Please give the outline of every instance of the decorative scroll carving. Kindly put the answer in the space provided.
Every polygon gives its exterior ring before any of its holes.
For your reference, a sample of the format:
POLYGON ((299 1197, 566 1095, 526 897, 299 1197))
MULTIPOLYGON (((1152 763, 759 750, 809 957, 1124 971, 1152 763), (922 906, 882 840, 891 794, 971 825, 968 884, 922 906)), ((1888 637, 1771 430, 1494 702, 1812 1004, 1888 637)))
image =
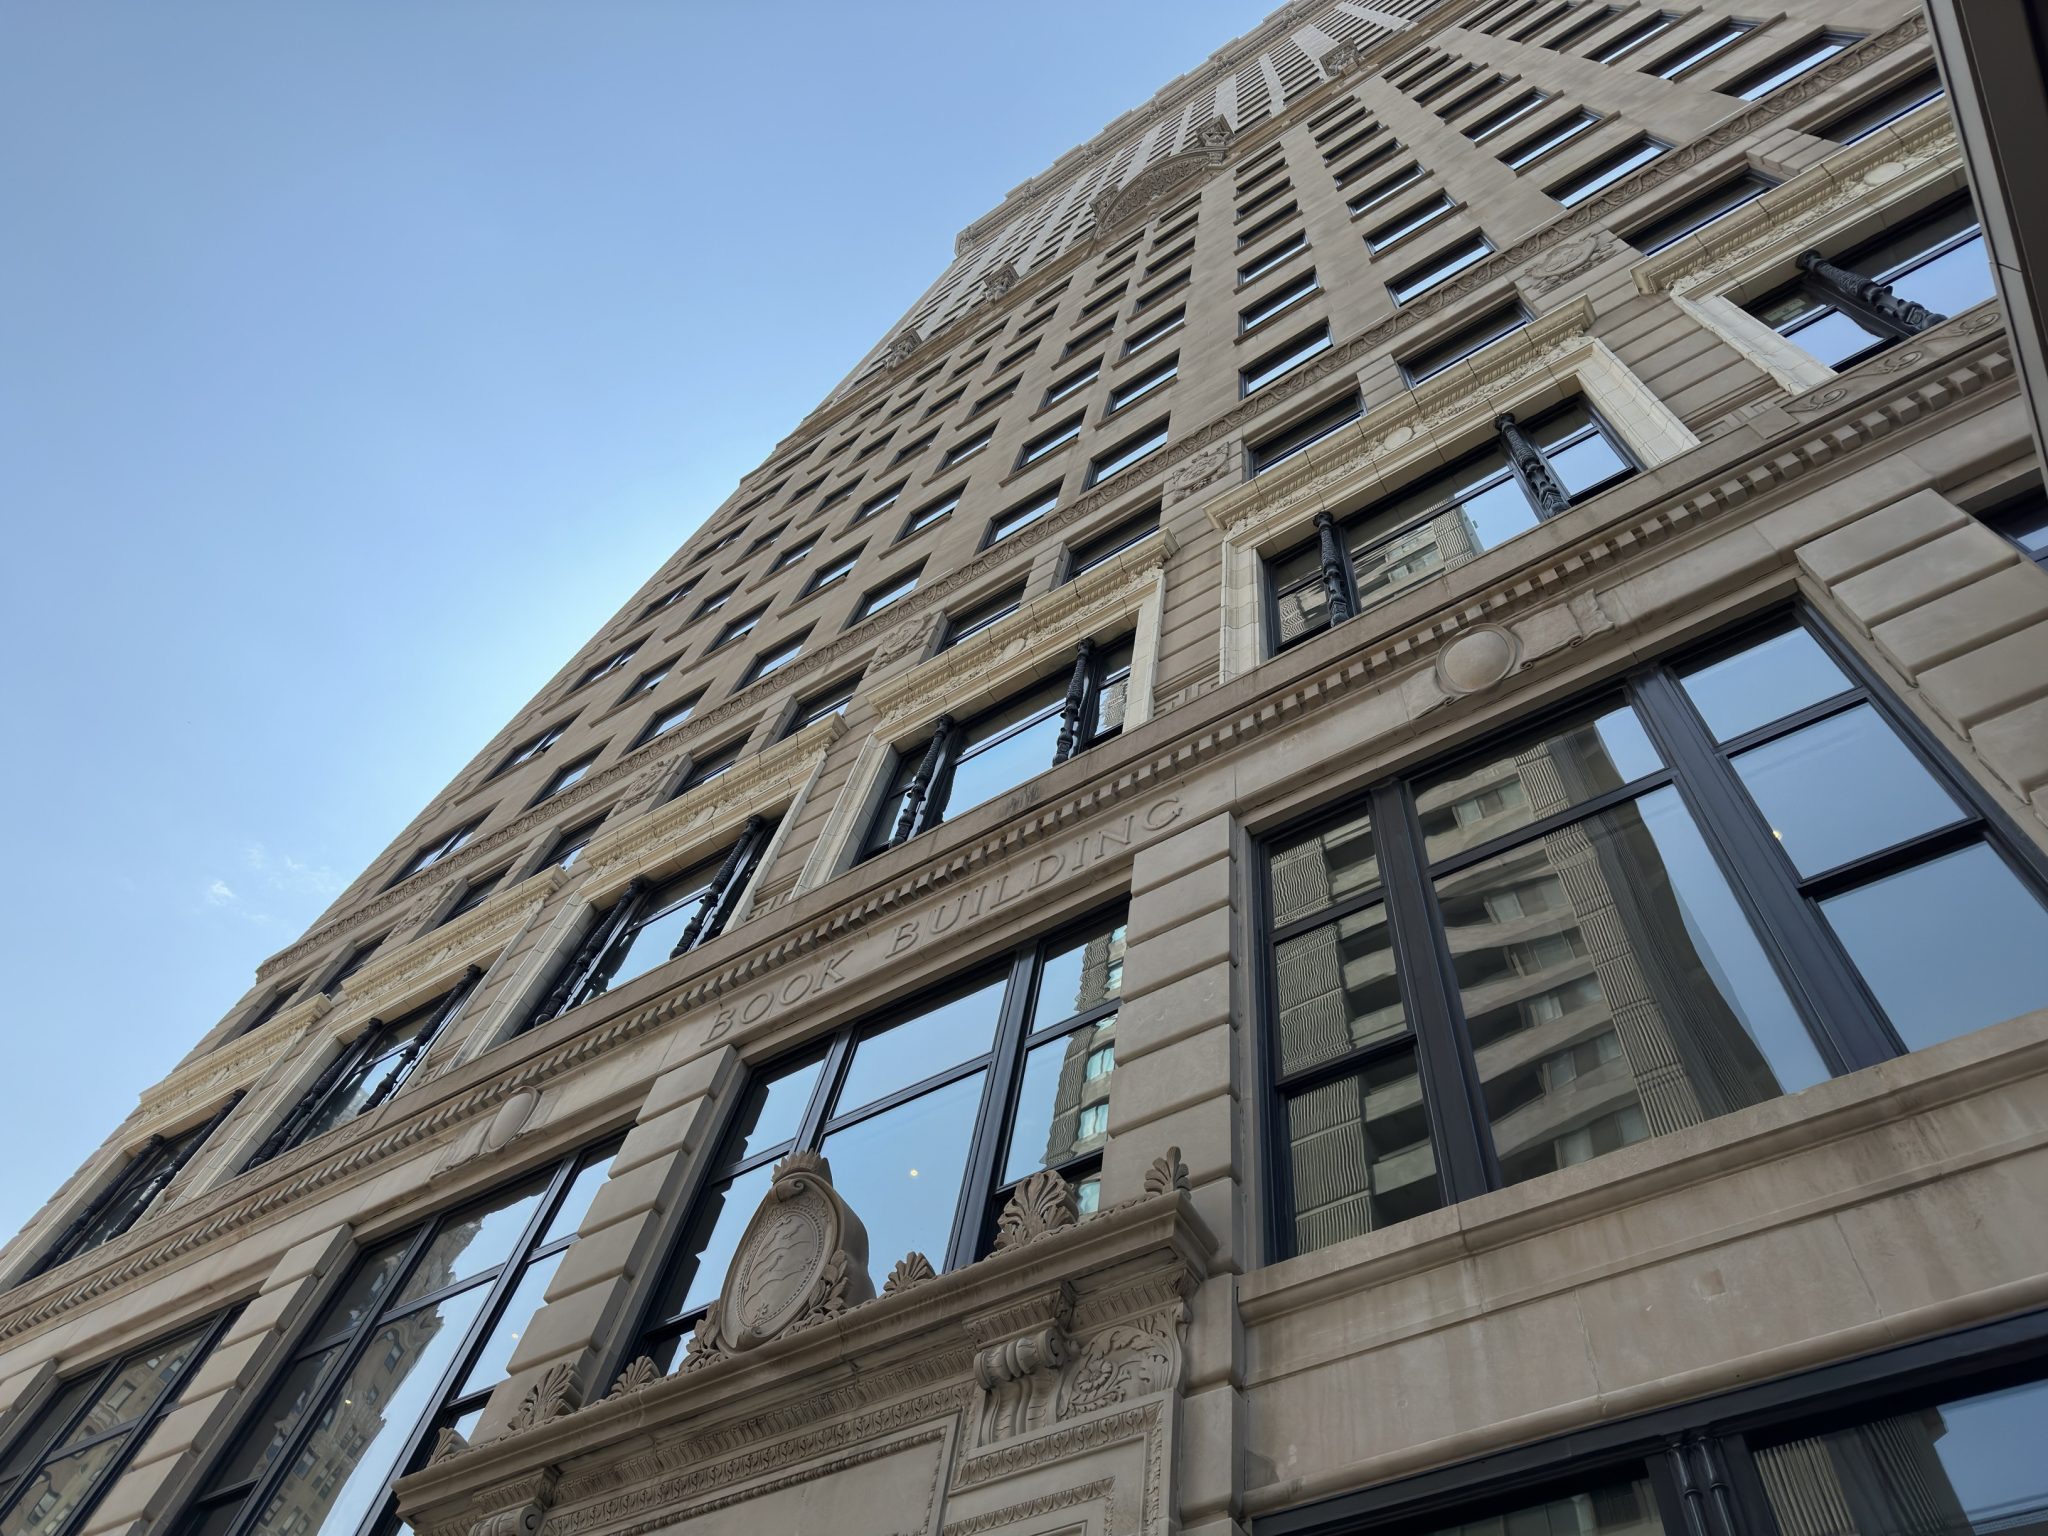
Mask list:
POLYGON ((1067 1360, 1068 1338, 1063 1326, 1055 1321, 982 1351, 975 1359, 976 1382, 983 1394, 980 1436, 983 1445, 1035 1429, 1047 1420, 1057 1389, 1057 1373, 1067 1360))
POLYGON ((1166 478, 1163 491, 1163 501, 1169 507, 1187 498, 1203 487, 1221 478, 1228 473, 1236 457, 1233 447, 1228 441, 1214 444, 1177 465, 1166 478))
POLYGON ((605 1397, 607 1401, 626 1397, 663 1379, 663 1374, 650 1356, 638 1356, 624 1368, 605 1397))
POLYGON ((1149 1325, 1118 1325, 1099 1332, 1077 1350, 1059 1388, 1057 1417, 1064 1418, 1106 1408, 1173 1387, 1179 1379, 1181 1351, 1173 1320, 1168 1319, 1149 1325))
POLYGON ((1154 1160, 1145 1174, 1143 1186, 1147 1196, 1156 1197, 1178 1193, 1188 1193, 1191 1189, 1189 1170, 1181 1158, 1181 1149, 1177 1146, 1170 1146, 1164 1155, 1154 1160))
POLYGON ((527 1390, 508 1427, 508 1434, 541 1426, 572 1411, 579 1404, 574 1368, 565 1361, 548 1368, 527 1390))
POLYGON ((1075 1225, 1078 1219, 1076 1195, 1072 1187, 1056 1170, 1043 1170, 1020 1184, 999 1215, 994 1250, 1000 1252, 1015 1249, 1056 1231, 1075 1225))
POLYGON ((1206 173, 1221 161, 1222 151, 1220 146, 1176 154, 1147 167, 1122 186, 1097 193, 1090 207, 1097 230, 1101 232, 1149 207, 1206 173))
POLYGON ((688 1373, 726 1358, 726 1351, 720 1346, 719 1337, 722 1329, 721 1308, 719 1303, 714 1301, 707 1309, 686 1342, 686 1350, 682 1370, 688 1373))
POLYGON ((551 1507, 559 1473, 551 1468, 477 1495, 475 1504, 484 1511, 469 1526, 469 1536, 537 1536, 547 1511, 551 1507))
POLYGON ((897 1294, 936 1278, 934 1268, 923 1253, 912 1251, 896 1263, 884 1283, 883 1295, 897 1294))

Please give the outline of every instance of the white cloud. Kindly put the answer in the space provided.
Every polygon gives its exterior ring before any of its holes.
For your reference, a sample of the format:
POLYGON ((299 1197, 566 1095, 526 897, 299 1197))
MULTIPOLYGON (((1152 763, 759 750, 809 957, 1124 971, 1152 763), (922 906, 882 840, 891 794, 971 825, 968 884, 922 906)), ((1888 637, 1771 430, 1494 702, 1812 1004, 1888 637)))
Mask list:
POLYGON ((216 878, 206 887, 205 898, 210 905, 220 906, 231 904, 238 899, 234 890, 222 880, 216 878))
POLYGON ((244 853, 244 862, 267 889, 283 894, 331 897, 344 888, 346 881, 336 872, 326 866, 310 864, 286 854, 274 854, 261 842, 249 844, 244 853))

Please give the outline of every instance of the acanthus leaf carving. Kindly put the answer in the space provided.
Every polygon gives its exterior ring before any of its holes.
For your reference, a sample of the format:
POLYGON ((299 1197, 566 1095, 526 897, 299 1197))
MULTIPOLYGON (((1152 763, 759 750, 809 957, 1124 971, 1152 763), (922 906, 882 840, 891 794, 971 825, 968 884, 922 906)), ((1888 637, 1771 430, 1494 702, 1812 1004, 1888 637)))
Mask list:
POLYGON ((654 1384, 663 1379, 663 1374, 651 1356, 641 1355, 632 1360, 620 1373, 606 1397, 607 1401, 623 1398, 654 1384))
POLYGON ((1055 1170, 1043 1170, 1020 1183, 999 1215, 994 1250, 1000 1252, 1015 1249, 1055 1232, 1075 1225, 1078 1219, 1077 1200, 1072 1186, 1055 1170))
POLYGON ((897 1294, 935 1278, 935 1272, 928 1258, 922 1252, 912 1251, 894 1265, 883 1286, 883 1295, 897 1294))
POLYGON ((444 1427, 438 1431, 436 1442, 428 1461, 429 1465, 440 1464, 470 1449, 469 1441, 457 1430, 451 1427, 444 1427))
POLYGON ((722 1326, 720 1302, 714 1301, 709 1306, 686 1341, 685 1357, 681 1369, 685 1372, 695 1371, 725 1358, 727 1353, 718 1342, 722 1326))
POLYGON ((515 1433, 544 1425, 573 1411, 579 1402, 574 1367, 566 1361, 550 1367, 528 1387, 508 1427, 508 1433, 515 1433))
POLYGON ((1178 1193, 1185 1194, 1191 1191, 1189 1170, 1181 1158, 1181 1148, 1171 1145, 1163 1156, 1154 1160, 1145 1174, 1143 1187, 1147 1195, 1155 1197, 1178 1193))

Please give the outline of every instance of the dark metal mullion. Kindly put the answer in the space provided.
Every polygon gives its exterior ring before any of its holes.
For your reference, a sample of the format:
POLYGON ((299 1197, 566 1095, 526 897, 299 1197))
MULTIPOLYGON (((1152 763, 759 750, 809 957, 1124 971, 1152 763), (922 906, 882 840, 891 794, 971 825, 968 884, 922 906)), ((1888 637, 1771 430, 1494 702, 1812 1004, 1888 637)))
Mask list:
POLYGON ((1003 999, 967 1163, 942 1270, 974 1261, 992 1201, 999 1154, 1009 1141, 1029 1010, 1034 998, 1043 945, 1034 945, 1015 953, 1003 999))
POLYGON ((1982 820, 1964 811, 1957 819, 1848 861, 1815 875, 1799 877, 1798 883, 1802 896, 1817 902, 1984 839, 1982 820))
POLYGON ((1865 691, 1852 683, 1842 691, 1717 744, 1718 750, 1731 757, 1741 755, 1754 748, 1767 744, 1804 727, 1845 712, 1857 705, 1869 702, 1865 691))
POLYGON ((1277 1075, 1274 1086, 1291 1096, 1405 1052, 1413 1052, 1416 1042, 1412 1021, 1410 1028, 1399 1034, 1352 1049, 1341 1055, 1277 1075))
MULTIPOLYGON (((402 1476, 448 1406, 457 1383, 472 1366, 530 1259, 530 1251, 543 1233, 577 1166, 575 1157, 561 1159, 511 1253, 499 1264, 497 1274, 489 1280, 475 1279, 470 1288, 480 1286, 487 1292, 460 1350, 455 1351, 434 1392, 433 1407, 416 1421, 393 1465, 402 1476)), ((358 1536, 364 1536, 382 1520, 391 1498, 388 1488, 357 1527, 358 1536)), ((385 1325, 391 1319, 381 1314, 367 1335, 385 1325)), ((445 1219, 431 1223, 438 1232, 445 1224, 445 1219)))
POLYGON ((1726 758, 1713 747, 1706 728, 1669 670, 1654 666, 1632 679, 1632 694, 1647 733, 1678 771, 1673 783, 1796 1006, 1831 1072, 1853 1071, 1899 1053, 1863 983, 1796 888, 1789 861, 1726 758))
POLYGON ((1400 993, 1408 1016, 1444 1203, 1451 1204, 1495 1188, 1502 1180, 1489 1129, 1474 1055, 1456 998, 1455 972, 1423 853, 1423 838, 1413 799, 1402 782, 1394 781, 1377 786, 1372 795, 1372 822, 1378 833, 1381 867, 1386 876, 1387 910, 1400 993))
POLYGON ((1026 1040, 1033 1045, 1099 1022, 1103 1018, 1118 1013, 1123 1005, 1121 994, 1103 1002, 1044 1026, 1032 1025, 1026 1032, 1026 1040))
POLYGON ((879 1099, 870 1101, 827 1119, 821 1128, 821 1140, 931 1093, 940 1090, 990 1066, 994 1052, 985 1052, 934 1075, 893 1091, 879 1099))
POLYGON ((818 1082, 793 1137, 793 1148, 816 1150, 823 1138, 824 1129, 829 1119, 828 1110, 834 1106, 854 1049, 856 1028, 849 1024, 836 1031, 828 1043, 818 1082))
POLYGON ((1285 1094, 1280 1090, 1276 947, 1268 929, 1273 841, 1269 839, 1256 843, 1253 874, 1245 894, 1250 931, 1269 935, 1258 949, 1253 986, 1255 1031, 1252 1057, 1255 1098, 1261 1108, 1267 1134, 1257 1145, 1261 1150, 1261 1175, 1254 1184, 1264 1198, 1254 1221, 1263 1231, 1263 1254, 1259 1256, 1270 1262, 1296 1253, 1291 1159, 1283 1148, 1289 1124, 1285 1094))
MULTIPOLYGON (((1611 790, 1552 813, 1474 847, 1446 857, 1433 864, 1421 866, 1430 878, 1446 878, 1576 822, 1612 809, 1671 782, 1674 771, 1665 767, 1611 790)), ((1426 852, 1426 844, 1418 840, 1417 852, 1426 852)))
POLYGON ((1377 880, 1371 888, 1284 924, 1275 926, 1268 934, 1269 941, 1276 946, 1334 922, 1342 920, 1374 906, 1382 905, 1385 900, 1385 886, 1383 880, 1377 880))

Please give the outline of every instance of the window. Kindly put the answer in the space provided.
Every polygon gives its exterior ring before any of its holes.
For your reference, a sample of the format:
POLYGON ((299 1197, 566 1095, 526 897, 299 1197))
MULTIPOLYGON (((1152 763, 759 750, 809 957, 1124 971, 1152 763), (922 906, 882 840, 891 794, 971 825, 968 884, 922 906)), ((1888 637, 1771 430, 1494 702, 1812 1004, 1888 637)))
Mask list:
POLYGON ((381 1106, 402 1086, 469 997, 483 972, 474 966, 450 990, 390 1022, 374 1018, 334 1058, 299 1101, 285 1114, 241 1171, 247 1171, 381 1106))
POLYGON ((1843 369, 1994 295, 1993 281, 1975 213, 1966 197, 1949 202, 1830 261, 1811 251, 1800 258, 1801 277, 1748 307, 1751 313, 1831 368, 1843 369))
POLYGON ((1467 137, 1475 142, 1481 142, 1525 117, 1551 99, 1544 91, 1532 89, 1516 97, 1465 130, 1467 137))
POLYGON ((1613 63, 1674 26, 1680 18, 1671 12, 1659 12, 1597 47, 1587 55, 1595 62, 1605 64, 1613 63))
POLYGON ((1403 150, 1404 146, 1397 141, 1389 141, 1362 158, 1334 173, 1333 178, 1334 184, 1340 188, 1348 185, 1369 171, 1375 170, 1391 161, 1395 155, 1403 150))
MULTIPOLYGON (((1149 277, 1155 275, 1166 267, 1191 255, 1195 242, 1190 238, 1169 251, 1148 262, 1145 268, 1145 275, 1149 277)), ((1138 307, 1142 308, 1147 301, 1141 298, 1138 302, 1138 307)), ((1184 272, 1179 277, 1184 278, 1188 275, 1184 272)))
POLYGON ((542 867, 556 867, 565 870, 572 869, 601 827, 604 818, 599 816, 559 833, 551 845, 542 867))
POLYGON ((1131 467, 1165 445, 1168 439, 1169 422, 1164 419, 1134 434, 1091 460, 1084 484, 1091 487, 1100 484, 1131 467))
POLYGON ((1123 725, 1133 645, 1129 637, 1109 646, 1086 641, 1076 651, 1070 668, 1048 677, 964 723, 942 715, 926 742, 901 752, 861 848, 863 859, 896 846, 1014 788, 1117 734, 1123 725))
POLYGON ((755 538, 749 545, 745 553, 748 558, 774 543, 786 529, 787 524, 774 527, 755 538))
POLYGON ((1040 460, 1077 439, 1080 433, 1083 417, 1077 414, 1026 442, 1019 452, 1015 467, 1022 468, 1040 460))
POLYGON ((1647 255, 1663 249, 1762 195, 1778 183, 1752 171, 1744 171, 1687 201, 1663 216, 1637 229, 1628 238, 1637 249, 1647 255))
POLYGON ((1264 218, 1238 232, 1235 243, 1237 249, 1242 250, 1254 244, 1276 230, 1284 223, 1298 214, 1298 204, 1290 201, 1264 218))
POLYGON ((688 770, 678 784, 671 798, 678 797, 715 779, 730 769, 738 760, 744 743, 743 738, 693 757, 688 770))
POLYGON ((636 748, 670 733, 691 718, 699 696, 694 696, 688 699, 661 709, 652 716, 634 744, 636 748))
POLYGON ((508 871, 503 867, 466 880, 459 897, 445 912, 436 926, 443 926, 481 907, 495 891, 508 871))
POLYGON ((1251 474, 1256 476, 1280 464, 1314 443, 1340 430, 1364 415, 1364 403, 1361 395, 1355 388, 1312 413, 1251 446, 1248 452, 1251 474))
POLYGON ((1603 119, 1581 108, 1559 123, 1545 129, 1501 155, 1501 162, 1512 169, 1519 170, 1597 125, 1603 119))
POLYGON ((721 610, 738 589, 736 585, 709 595, 700 604, 691 617, 694 622, 721 610))
POLYGON ((880 492, 862 504, 853 522, 857 524, 866 520, 893 505, 899 497, 907 482, 900 482, 880 492))
POLYGON ((977 435, 956 444, 945 453, 937 467, 941 470, 948 469, 984 450, 993 439, 995 429, 992 425, 977 435))
POLYGON ((715 651, 742 638, 752 631, 767 611, 766 605, 729 621, 718 633, 708 650, 715 651))
POLYGON ((1114 559, 1119 554, 1157 535, 1160 527, 1160 510, 1154 506, 1073 547, 1069 551, 1065 580, 1071 580, 1114 559))
POLYGON ((1572 403, 1519 425, 1510 414, 1491 445, 1340 522, 1327 515, 1318 519, 1317 537, 1269 564, 1273 604, 1267 615, 1277 648, 1283 648, 1383 602, 1414 583, 1466 563, 1634 472, 1634 465, 1620 445, 1582 403, 1572 403))
POLYGON ((1369 251, 1376 255, 1402 239, 1423 229, 1456 211, 1456 206, 1448 194, 1439 193, 1425 202, 1367 233, 1364 238, 1369 251))
POLYGON ((1293 255, 1307 248, 1307 238, 1304 232, 1298 230, 1277 244, 1238 269, 1237 278, 1240 287, 1274 269, 1293 255))
MULTIPOLYGON (((960 400, 964 395, 964 386, 934 400, 923 414, 923 419, 927 419, 942 412, 960 400)), ((930 439, 926 439, 927 446, 930 439)))
POLYGON ((1360 146, 1370 141, 1383 130, 1381 125, 1375 122, 1367 125, 1325 150, 1323 157, 1326 164, 1333 162, 1360 146))
POLYGON ((1759 99, 1820 65, 1858 40, 1854 35, 1832 32, 1825 32, 1806 43, 1781 55, 1776 59, 1722 89, 1748 102, 1759 99))
POLYGON ((313 1323, 293 1356, 250 1406, 214 1463, 179 1529, 180 1536, 391 1536, 403 1529, 389 1487, 399 1475, 425 1464, 443 1428, 473 1435, 484 1408, 605 1176, 614 1146, 577 1157, 368 1251, 313 1323))
POLYGON ((1124 351, 1126 356, 1133 355, 1155 343, 1179 328, 1185 321, 1185 307, 1183 306, 1157 319, 1150 325, 1134 334, 1127 340, 1124 351))
POLYGON ((1021 604, 1023 589, 1021 585, 1005 590, 948 618, 945 635, 938 649, 949 648, 1014 614, 1021 604))
POLYGON ((1300 1252, 1667 1133, 2032 1009, 2048 999, 2048 908, 1959 778, 1913 742, 1890 704, 1858 681, 1844 654, 1801 619, 1786 619, 1632 675, 1620 688, 1398 784, 1270 844, 1269 1050, 1289 1229, 1281 1243, 1300 1252))
POLYGON ((1065 360, 1107 335, 1114 329, 1115 319, 1111 317, 1074 336, 1063 346, 1060 359, 1065 360))
POLYGON ((779 572, 797 563, 809 554, 817 542, 816 536, 812 535, 779 552, 770 566, 770 572, 779 572))
POLYGON ((373 956, 387 935, 379 935, 354 945, 320 989, 322 994, 331 997, 337 994, 345 982, 360 971, 373 956))
POLYGON ((1080 315, 1085 316, 1096 313, 1107 307, 1118 303, 1128 288, 1128 283, 1120 283, 1090 299, 1080 307, 1080 315))
POLYGON ((1493 247, 1482 234, 1455 246, 1388 283, 1389 293, 1397 304, 1405 304, 1422 295, 1491 254, 1493 247))
POLYGON ((1037 521, 1057 505, 1058 489, 1056 485, 1021 504, 995 516, 991 521, 983 543, 984 548, 997 544, 1037 521))
POLYGON ((821 514, 848 498, 856 487, 856 481, 850 481, 839 487, 819 502, 815 512, 821 514))
POLYGON ((855 610, 852 622, 857 622, 883 612, 916 589, 922 569, 920 564, 868 591, 855 610))
POLYGON ((1529 324, 1530 316, 1518 301, 1510 300, 1400 362, 1400 367, 1410 387, 1416 386, 1529 324))
POLYGON ((1480 65, 1467 63, 1449 71, 1413 97, 1418 105, 1425 105, 1443 95, 1456 85, 1469 79, 1478 72, 1480 65))
POLYGON ((280 1014, 291 1002, 297 990, 298 983, 291 983, 277 987, 263 1004, 238 1031, 241 1036, 255 1032, 280 1014))
POLYGON ((1945 94, 1938 71, 1930 67, 1904 82, 1854 107, 1812 131, 1819 136, 1829 138, 1846 145, 1855 143, 1945 94))
POLYGON ((1259 301, 1239 311, 1239 332, 1243 333, 1254 329, 1296 304, 1320 291, 1316 270, 1311 268, 1259 301))
POLYGON ((1483 81, 1435 109, 1438 117, 1447 121, 1472 107, 1506 83, 1506 78, 1503 74, 1496 72, 1486 77, 1483 81))
POLYGON ((1419 183, 1426 174, 1418 163, 1411 162, 1388 177, 1365 189, 1349 200, 1347 207, 1354 218, 1382 204, 1404 188, 1419 183))
POLYGON ((551 798, 581 781, 596 763, 601 753, 594 751, 581 758, 562 767, 546 781, 533 803, 537 804, 551 798))
POLYGON ((792 735, 819 721, 835 715, 843 714, 849 705, 861 678, 856 674, 798 701, 784 735, 792 735))
POLYGON ((688 581, 671 589, 649 602, 641 611, 638 621, 642 621, 673 606, 695 589, 700 578, 693 578, 688 581))
POLYGON ((461 849, 469 840, 481 823, 479 818, 460 826, 423 845, 402 869, 397 879, 402 880, 433 866, 461 849))
MULTIPOLYGON (((24 1280, 40 1275, 125 1233, 140 1220, 242 1098, 238 1092, 209 1119, 172 1136, 153 1136, 125 1162, 120 1171, 94 1195, 23 1276, 24 1280)), ((13 1529, 0 1523, 0 1531, 13 1529)))
POLYGON ((231 1311, 188 1327, 176 1334, 81 1375, 58 1382, 40 1409, 9 1439, 0 1469, 0 1529, 12 1536, 67 1536, 82 1526, 138 1448, 179 1401, 182 1391, 233 1319, 231 1311))
POLYGON ((2037 564, 2048 565, 2048 497, 2037 489, 2013 502, 1982 514, 1982 520, 1992 529, 2008 539, 2037 564))
POLYGON ((742 679, 741 686, 747 686, 769 677, 796 659, 802 651, 807 635, 799 635, 759 655, 751 662, 742 679))
POLYGON ((1179 274, 1139 296, 1133 306, 1133 314, 1136 315, 1169 296, 1189 286, 1191 279, 1191 269, 1183 269, 1179 274))
POLYGON ((803 589, 804 595, 808 596, 827 589, 846 579, 856 568, 863 550, 857 549, 833 560, 815 571, 803 589))
POLYGON ((1310 330, 1261 356, 1240 370, 1240 396, 1248 396, 1329 348, 1331 339, 1327 323, 1319 323, 1310 330))
POLYGON ((1090 1076, 1089 1061, 1113 1046, 1124 942, 1122 913, 1112 913, 1039 941, 917 1003, 840 1030, 821 1044, 758 1073, 747 1086, 655 1293, 637 1348, 665 1371, 724 1283, 726 1266, 771 1183, 774 1166, 796 1150, 816 1150, 829 1161, 834 1188, 863 1215, 876 1294, 897 1260, 915 1250, 943 1272, 972 1261, 992 1246, 995 1220, 1017 1183, 1044 1168, 1055 1168, 1075 1186, 1082 1212, 1096 1210, 1112 1056, 1090 1076))
POLYGON ((1069 397, 1094 382, 1100 373, 1101 361, 1099 357, 1049 385, 1041 403, 1042 407, 1051 405, 1069 397))
POLYGON ((1620 14, 1621 8, 1616 5, 1590 6, 1577 21, 1541 46, 1554 50, 1562 50, 1577 44, 1598 28, 1620 14))
POLYGON ((870 458, 887 445, 894 437, 894 430, 884 433, 865 444, 855 456, 853 463, 858 464, 870 458))
POLYGON ((1597 160, 1590 166, 1548 189, 1548 194, 1566 207, 1576 206, 1617 181, 1635 169, 1659 158, 1668 147, 1643 135, 1628 145, 1597 160))
POLYGON ((1726 22, 1681 47, 1650 67, 1649 71, 1666 80, 1678 79, 1733 45, 1753 29, 1753 25, 1745 22, 1726 22))
POLYGON ((652 692, 664 682, 672 669, 673 662, 666 661, 645 671, 637 677, 622 697, 621 702, 652 692))
POLYGON ((637 642, 591 665, 579 678, 574 687, 580 689, 616 672, 626 666, 638 649, 637 642))
POLYGON ((1013 377, 1004 384, 978 398, 969 413, 970 419, 981 414, 1013 396, 1018 388, 1019 378, 1013 377))
POLYGON ((766 818, 755 816, 730 848, 680 873, 659 881, 634 879, 600 918, 559 974, 525 1027, 533 1028, 634 979, 712 939, 722 932, 736 903, 758 865, 772 829, 766 818))
POLYGON ((913 511, 906 520, 898 536, 898 540, 905 539, 947 518, 958 507, 964 488, 957 488, 943 497, 913 511))
POLYGON ((1265 208, 1291 189, 1291 180, 1284 179, 1260 192, 1238 207, 1235 215, 1237 219, 1242 220, 1265 208))
POLYGON ((550 727, 513 749, 492 773, 491 777, 497 777, 543 754, 565 734, 571 722, 566 720, 550 727))
POLYGON ((1153 368, 1133 379, 1127 381, 1111 391, 1104 413, 1105 417, 1117 413, 1132 403, 1173 380, 1177 376, 1179 356, 1176 352, 1153 368))

